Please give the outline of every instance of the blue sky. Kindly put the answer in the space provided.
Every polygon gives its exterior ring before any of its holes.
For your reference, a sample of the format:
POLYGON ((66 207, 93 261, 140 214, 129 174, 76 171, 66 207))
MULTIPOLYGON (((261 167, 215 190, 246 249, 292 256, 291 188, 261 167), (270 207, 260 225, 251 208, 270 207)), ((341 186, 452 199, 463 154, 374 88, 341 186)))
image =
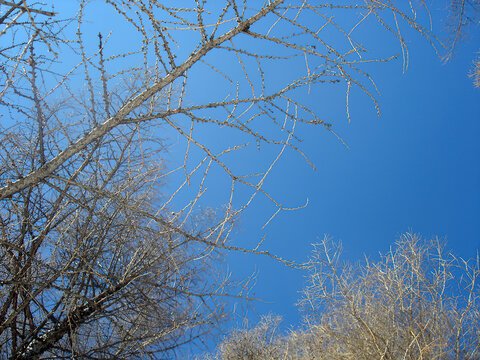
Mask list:
MULTIPOLYGON (((399 234, 409 231, 420 233, 424 238, 441 237, 455 254, 465 258, 475 257, 480 245, 480 141, 480 89, 475 89, 467 75, 477 50, 478 36, 472 36, 458 47, 453 59, 446 63, 441 61, 424 39, 416 37, 409 41, 410 59, 408 70, 403 74, 401 61, 376 66, 371 70, 381 94, 378 98, 383 116, 378 117, 365 95, 355 94, 352 101, 352 120, 349 124, 341 107, 328 113, 329 118, 334 120, 336 130, 348 144, 349 150, 332 135, 321 131, 304 133, 302 147, 317 168, 314 172, 295 153, 285 156, 267 183, 269 189, 283 198, 301 204, 308 196, 309 204, 305 209, 280 214, 269 227, 265 246, 281 256, 301 261, 308 257, 312 248, 311 243, 318 242, 326 234, 343 243, 345 259, 352 261, 362 260, 365 255, 373 259, 381 252, 386 253, 399 234)), ((294 305, 299 298, 306 273, 290 269, 269 259, 239 255, 233 257, 230 264, 232 271, 247 274, 253 270, 257 272, 255 296, 266 300, 255 305, 255 311, 260 315, 270 313, 282 315, 286 326, 298 324, 301 317, 294 305)), ((239 237, 254 238, 269 208, 260 205, 247 210, 241 222, 239 237)), ((321 94, 314 107, 319 112, 324 111, 321 94)), ((250 311, 252 322, 257 317, 250 311)), ((339 97, 333 101, 345 101, 339 97)))
MULTIPOLYGON (((268 178, 265 188, 288 206, 302 206, 308 198, 308 207, 292 212, 281 212, 265 229, 261 228, 275 210, 268 201, 260 197, 243 214, 231 239, 235 245, 254 247, 265 234, 264 248, 282 257, 302 262, 308 259, 313 244, 327 234, 343 243, 345 258, 352 261, 361 260, 364 255, 375 258, 379 252, 386 253, 399 234, 409 231, 418 232, 426 238, 437 236, 446 239, 450 248, 458 255, 465 258, 473 257, 480 246, 480 141, 480 89, 475 89, 468 75, 480 38, 474 33, 460 44, 452 59, 444 64, 426 40, 408 31, 409 69, 403 74, 401 60, 385 64, 372 64, 368 68, 382 94, 377 96, 383 116, 378 117, 372 102, 364 95, 354 90, 351 100, 351 123, 346 118, 344 88, 339 90, 321 85, 313 88, 308 99, 312 109, 334 125, 334 129, 348 145, 348 149, 333 135, 321 129, 301 128, 297 134, 304 139, 300 146, 316 167, 315 171, 295 152, 287 152, 268 178)), ((257 315, 272 313, 284 316, 286 326, 298 324, 301 317, 295 306, 304 283, 305 272, 291 269, 271 259, 260 256, 234 254, 229 256, 227 263, 235 279, 256 273, 255 297, 265 300, 253 304, 255 309, 248 312, 253 322, 257 315)), ((187 96, 191 103, 203 101, 219 91, 218 84, 198 72, 197 88, 191 88, 187 96)), ((132 40, 122 27, 115 23, 101 22, 92 17, 92 34, 112 30, 111 46, 115 47, 132 40)), ((375 51, 400 52, 399 44, 367 26, 363 31, 366 41, 377 40, 375 51)), ((205 206, 220 207, 230 184, 212 180, 205 206)), ((273 155, 267 152, 254 154, 248 152, 236 158, 239 166, 248 166, 273 155)), ((173 137, 171 153, 167 155, 171 164, 184 159, 181 145, 173 137)), ((206 134, 219 145, 228 144, 232 139, 212 130, 206 134)), ((433 11, 436 29, 441 30, 440 12, 433 11)), ((279 67, 279 76, 288 76, 290 70, 288 66, 279 67)))

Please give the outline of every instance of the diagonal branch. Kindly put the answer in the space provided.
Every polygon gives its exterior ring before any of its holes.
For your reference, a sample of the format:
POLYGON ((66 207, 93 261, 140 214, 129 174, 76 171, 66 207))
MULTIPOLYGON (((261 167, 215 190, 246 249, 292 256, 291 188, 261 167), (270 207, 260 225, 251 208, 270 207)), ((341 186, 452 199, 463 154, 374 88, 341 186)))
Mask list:
POLYGON ((41 181, 50 175, 70 158, 84 149, 90 144, 104 136, 117 126, 121 124, 128 115, 146 101, 165 87, 172 83, 209 52, 228 40, 241 33, 285 1, 286 0, 276 0, 245 21, 240 23, 234 28, 216 39, 212 39, 207 42, 197 51, 191 54, 189 58, 181 65, 174 69, 162 79, 123 105, 115 115, 96 127, 84 136, 68 147, 51 160, 40 167, 23 178, 8 184, 0 189, 0 200, 7 198, 20 191, 41 181))
MULTIPOLYGON (((13 3, 8 1, 0 0, 0 4, 9 6, 13 9, 17 8, 31 13, 36 13, 41 14, 47 16, 53 16, 57 14, 54 12, 47 11, 36 9, 31 8, 27 6, 13 3)), ((24 2, 19 2, 22 3, 24 2)))

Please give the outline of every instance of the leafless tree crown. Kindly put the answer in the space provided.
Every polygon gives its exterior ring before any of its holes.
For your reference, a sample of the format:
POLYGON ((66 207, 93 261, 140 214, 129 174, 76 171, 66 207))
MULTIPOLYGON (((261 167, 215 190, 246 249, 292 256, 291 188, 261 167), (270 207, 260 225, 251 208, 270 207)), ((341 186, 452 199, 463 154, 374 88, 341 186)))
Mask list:
POLYGON ((326 239, 315 247, 309 281, 300 304, 305 311, 305 327, 283 335, 278 331, 278 319, 266 318, 256 328, 233 333, 219 347, 213 358, 226 360, 255 359, 317 359, 321 360, 380 359, 476 360, 480 358, 479 284, 480 266, 478 257, 468 260, 460 259, 446 252, 438 240, 427 242, 412 234, 403 235, 392 249, 378 261, 365 261, 355 265, 342 262, 340 256, 341 247, 326 239))

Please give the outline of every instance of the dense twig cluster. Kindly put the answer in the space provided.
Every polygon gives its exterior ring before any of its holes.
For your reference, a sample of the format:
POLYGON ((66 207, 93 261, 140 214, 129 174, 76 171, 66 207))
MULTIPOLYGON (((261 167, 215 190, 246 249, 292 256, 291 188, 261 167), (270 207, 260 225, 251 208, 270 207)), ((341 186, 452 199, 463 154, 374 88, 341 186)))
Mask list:
POLYGON ((360 264, 354 265, 345 264, 340 259, 340 246, 332 243, 327 239, 316 246, 308 285, 300 304, 306 312, 304 328, 285 335, 279 334, 277 319, 267 318, 258 326, 250 330, 236 332, 226 339, 213 358, 229 360, 252 359, 327 359, 331 360, 366 359, 392 360, 405 359, 449 359, 476 360, 480 358, 479 283, 480 263, 478 258, 465 261, 445 252, 439 241, 425 242, 415 235, 407 234, 400 238, 395 247, 378 261, 371 262, 367 260, 360 264))

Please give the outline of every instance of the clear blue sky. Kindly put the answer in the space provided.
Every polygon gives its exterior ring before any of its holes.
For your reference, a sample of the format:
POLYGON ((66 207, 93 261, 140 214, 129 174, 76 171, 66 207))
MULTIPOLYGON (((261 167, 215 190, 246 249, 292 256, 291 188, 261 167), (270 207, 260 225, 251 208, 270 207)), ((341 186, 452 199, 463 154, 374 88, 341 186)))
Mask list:
MULTIPOLYGON (((266 182, 266 188, 289 206, 302 205, 308 197, 309 204, 305 209, 280 213, 267 229, 264 248, 283 257, 301 262, 307 260, 313 244, 328 234, 343 243, 345 258, 360 261, 365 253, 370 258, 387 251, 399 234, 411 230, 427 238, 438 236, 447 239, 449 247, 458 255, 466 258, 474 256, 480 247, 480 141, 480 89, 475 89, 467 75, 471 67, 480 38, 476 33, 461 43, 451 61, 443 64, 427 42, 417 36, 409 37, 410 60, 407 72, 403 75, 401 61, 369 67, 381 92, 379 99, 382 115, 378 117, 370 101, 357 91, 352 94, 352 122, 347 121, 344 107, 345 97, 320 87, 312 89, 309 100, 313 109, 334 124, 334 128, 348 144, 348 149, 331 134, 321 129, 312 131, 305 128, 298 133, 303 139, 302 148, 317 168, 314 172, 296 153, 287 153, 266 182)), ((305 273, 290 269, 267 257, 236 255, 229 256, 228 263, 234 277, 248 276, 256 270, 257 280, 254 295, 267 301, 254 304, 257 314, 275 313, 283 316, 287 325, 298 324, 300 317, 294 305, 303 286, 305 273)), ((261 228, 273 211, 269 203, 260 197, 245 211, 231 240, 242 246, 254 246, 265 233, 261 228)), ((210 92, 218 91, 214 82, 200 76, 197 82, 203 86, 191 90, 187 97, 191 103, 210 97, 210 92)), ((112 23, 112 45, 127 41, 125 30, 112 23)), ((223 197, 219 189, 208 194, 205 204, 214 207, 222 206, 217 200, 223 197)), ((92 25, 92 34, 109 31, 110 23, 105 22, 92 25)), ((170 161, 183 160, 183 153, 172 151, 170 161)), ((228 143, 229 139, 213 132, 210 137, 228 143)), ((238 160, 246 165, 257 160, 246 156, 238 160)), ((396 53, 400 48, 390 39, 383 45, 396 46, 396 53)), ((365 35, 373 37, 378 35, 365 29, 365 35)), ((281 72, 289 73, 288 65, 281 72)))
MULTIPOLYGON (((342 106, 328 113, 329 120, 334 122, 336 130, 348 144, 349 150, 330 134, 321 131, 304 133, 302 147, 318 169, 314 172, 295 154, 286 155, 267 184, 270 190, 293 204, 301 204, 308 196, 309 204, 307 208, 293 212, 281 213, 269 227, 264 247, 271 249, 280 256, 301 261, 308 257, 312 248, 310 244, 319 241, 326 234, 342 242, 345 258, 353 261, 362 260, 364 255, 375 258, 379 252, 385 253, 401 233, 411 230, 429 238, 438 236, 447 240, 447 244, 456 254, 465 258, 474 257, 480 246, 480 89, 475 89, 467 75, 478 48, 478 34, 473 34, 460 45, 451 62, 442 63, 433 50, 423 39, 414 36, 409 42, 410 60, 408 71, 403 75, 401 62, 379 65, 371 69, 382 95, 378 97, 383 115, 379 118, 365 96, 357 94, 353 97, 352 121, 348 124, 342 106)), ((271 260, 246 256, 234 256, 231 265, 232 271, 246 274, 257 270, 257 283, 254 294, 268 302, 255 304, 257 314, 273 313, 283 315, 286 326, 297 324, 301 317, 294 305, 303 286, 305 273, 289 269, 271 260)), ((251 239, 256 237, 270 207, 260 205, 249 209, 244 215, 238 237, 251 239)), ((314 108, 321 114, 329 101, 344 101, 344 98, 326 99, 322 93, 315 100, 314 108)))

